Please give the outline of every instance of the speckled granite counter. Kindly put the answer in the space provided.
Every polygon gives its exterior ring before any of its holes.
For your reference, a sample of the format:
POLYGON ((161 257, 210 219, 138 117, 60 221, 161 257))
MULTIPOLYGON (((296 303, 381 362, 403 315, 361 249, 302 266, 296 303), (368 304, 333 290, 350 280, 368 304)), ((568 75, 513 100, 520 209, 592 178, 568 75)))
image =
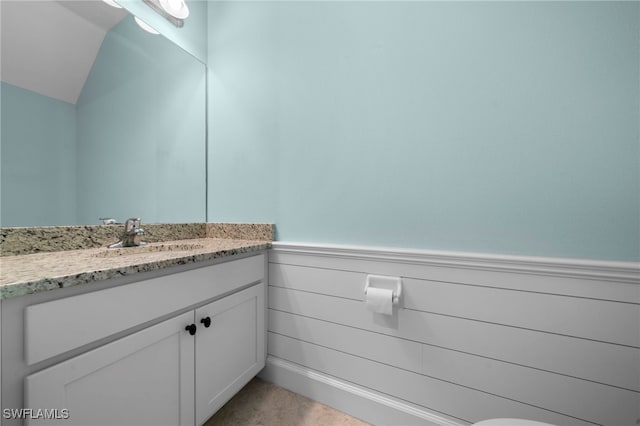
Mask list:
POLYGON ((168 268, 173 266, 189 264, 238 254, 258 251, 270 248, 272 242, 265 240, 251 240, 208 238, 197 238, 175 241, 150 243, 143 247, 112 249, 106 247, 0 257, 0 299, 4 299, 61 288, 75 286, 143 272, 168 268))
MULTIPOLYGON (((0 228, 0 256, 10 256, 49 252, 95 248, 106 246, 119 240, 125 225, 81 225, 75 226, 10 227, 0 228)), ((247 240, 273 240, 273 224, 237 223, 195 223, 151 224, 143 223, 141 227, 145 230, 144 240, 148 242, 156 242, 200 238, 217 238, 247 240)))

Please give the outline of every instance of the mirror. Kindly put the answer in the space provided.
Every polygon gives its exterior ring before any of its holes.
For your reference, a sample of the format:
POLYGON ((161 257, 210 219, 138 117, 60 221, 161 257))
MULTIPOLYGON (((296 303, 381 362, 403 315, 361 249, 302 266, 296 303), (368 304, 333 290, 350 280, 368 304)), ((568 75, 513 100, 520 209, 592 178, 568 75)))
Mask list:
POLYGON ((99 218, 109 217, 121 222, 130 217, 140 217, 144 223, 206 222, 206 66, 166 38, 143 31, 124 9, 115 9, 100 1, 40 1, 4 0, 0 2, 2 30, 0 112, 0 227, 100 224, 99 218))

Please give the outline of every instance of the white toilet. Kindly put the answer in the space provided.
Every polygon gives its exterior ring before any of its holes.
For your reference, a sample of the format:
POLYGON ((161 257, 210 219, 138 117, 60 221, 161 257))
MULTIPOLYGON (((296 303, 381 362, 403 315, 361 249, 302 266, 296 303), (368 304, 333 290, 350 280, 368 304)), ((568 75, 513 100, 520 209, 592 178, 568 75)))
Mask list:
POLYGON ((472 426, 555 426, 550 424, 546 423, 528 420, 511 418, 500 418, 494 419, 484 420, 473 424, 472 426))

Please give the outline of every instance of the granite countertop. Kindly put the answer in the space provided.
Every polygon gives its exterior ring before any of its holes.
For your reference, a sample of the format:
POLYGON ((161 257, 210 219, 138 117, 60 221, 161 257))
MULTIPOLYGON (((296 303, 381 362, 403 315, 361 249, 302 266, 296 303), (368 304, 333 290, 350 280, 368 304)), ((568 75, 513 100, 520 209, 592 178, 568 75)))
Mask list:
POLYGON ((112 278, 132 275, 138 273, 168 268, 173 266, 189 264, 218 258, 268 249, 271 245, 270 241, 217 238, 197 238, 191 239, 150 243, 142 247, 111 249, 104 247, 0 257, 0 300, 19 296, 106 280, 112 278))

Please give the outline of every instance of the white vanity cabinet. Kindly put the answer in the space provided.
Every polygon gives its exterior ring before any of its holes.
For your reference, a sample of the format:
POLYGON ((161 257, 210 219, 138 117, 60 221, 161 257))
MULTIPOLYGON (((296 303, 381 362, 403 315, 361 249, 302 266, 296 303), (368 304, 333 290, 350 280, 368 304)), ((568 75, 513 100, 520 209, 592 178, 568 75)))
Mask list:
MULTIPOLYGON (((26 314, 26 331, 42 317, 76 306, 81 310, 87 310, 86 303, 95 300, 108 301, 121 300, 119 296, 133 298, 141 311, 158 296, 146 294, 145 301, 136 299, 140 293, 136 285, 157 285, 158 292, 165 287, 171 290, 162 296, 160 304, 191 304, 187 311, 171 308, 175 315, 93 349, 28 375, 25 379, 25 406, 34 409, 58 409, 58 419, 45 418, 27 419, 27 424, 103 425, 201 425, 264 367, 266 356, 265 292, 264 255, 260 255, 154 279, 149 282, 135 283, 61 300, 34 306, 26 314), (209 296, 192 305, 189 297, 202 297, 202 291, 209 296)), ((111 315, 119 318, 114 322, 128 324, 129 316, 139 322, 147 316, 113 309, 111 315)), ((27 338, 27 353, 32 350, 34 359, 39 359, 45 350, 38 349, 40 337, 31 339, 27 338)), ((95 307, 94 315, 103 320, 101 312, 109 312, 109 306, 95 307)), ((105 329, 95 320, 96 328, 103 334, 105 329)), ((91 333, 85 333, 82 341, 91 339, 91 333)), ((53 340, 64 339, 66 333, 62 333, 53 340)), ((92 328, 82 324, 83 331, 92 328)))

